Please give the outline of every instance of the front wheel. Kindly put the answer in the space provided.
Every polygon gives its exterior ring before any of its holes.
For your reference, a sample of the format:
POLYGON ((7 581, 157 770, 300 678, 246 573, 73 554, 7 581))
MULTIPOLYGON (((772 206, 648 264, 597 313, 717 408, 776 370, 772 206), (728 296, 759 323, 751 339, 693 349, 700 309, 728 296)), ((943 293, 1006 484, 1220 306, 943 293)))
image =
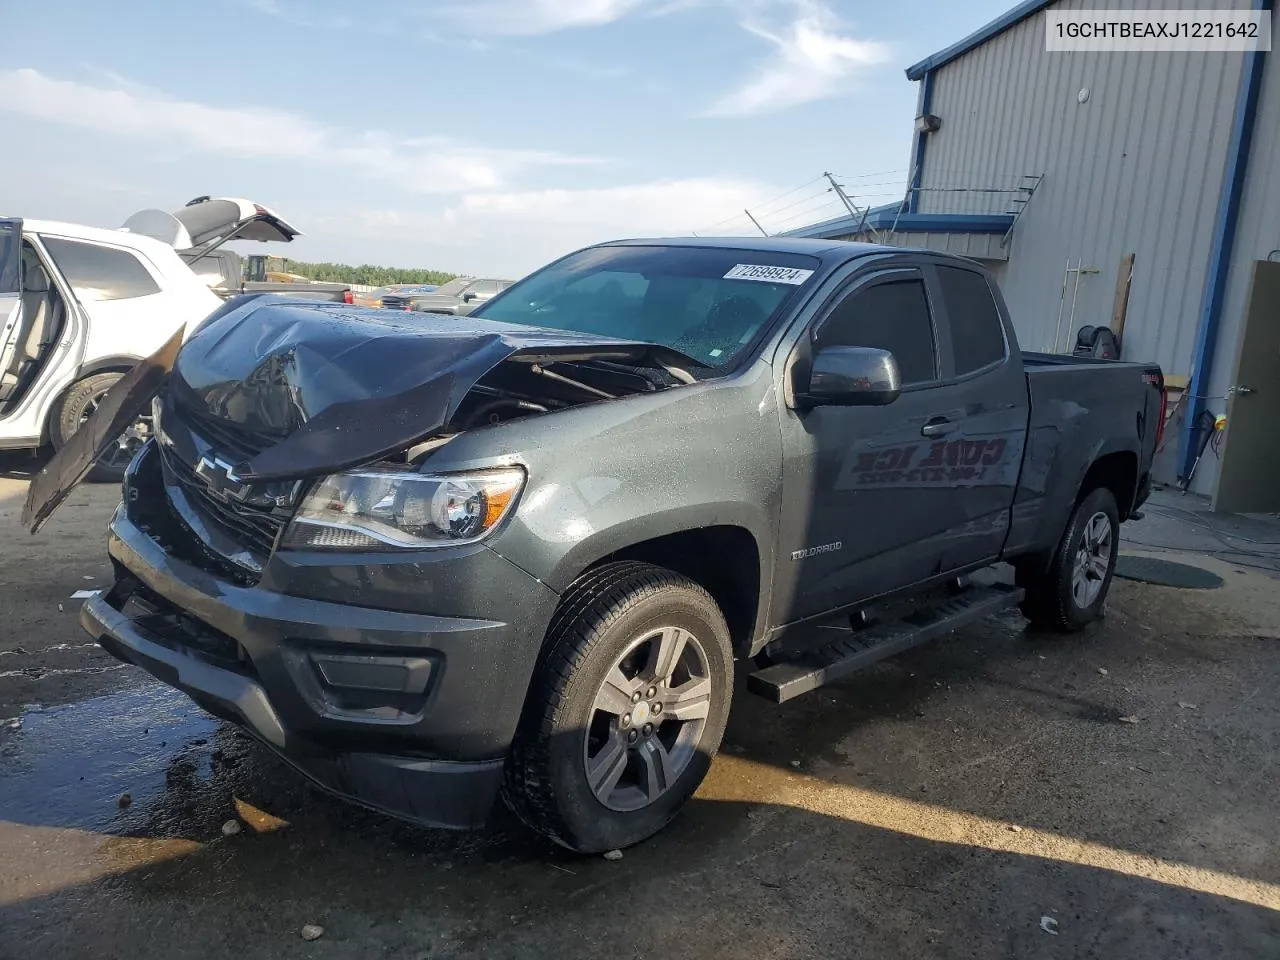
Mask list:
POLYGON ((1035 627, 1061 632, 1076 632, 1100 616, 1113 578, 1119 547, 1119 515, 1115 497, 1109 490, 1101 488, 1093 491, 1078 504, 1066 528, 1047 569, 1024 565, 1017 569, 1017 585, 1027 590, 1021 609, 1035 627))
POLYGON ((585 575, 565 595, 548 631, 546 652, 537 671, 508 761, 503 792, 508 804, 528 826, 568 848, 586 854, 631 846, 655 834, 673 818, 703 780, 723 736, 732 692, 732 652, 728 629, 717 605, 702 587, 670 571, 647 564, 628 562, 607 565, 585 575))

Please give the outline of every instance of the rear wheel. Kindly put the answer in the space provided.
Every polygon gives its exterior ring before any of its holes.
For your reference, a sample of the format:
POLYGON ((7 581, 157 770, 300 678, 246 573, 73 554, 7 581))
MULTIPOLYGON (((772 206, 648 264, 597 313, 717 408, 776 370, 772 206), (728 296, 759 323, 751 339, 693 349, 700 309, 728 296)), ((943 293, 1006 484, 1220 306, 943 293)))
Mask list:
POLYGON ((566 593, 547 636, 547 649, 534 681, 508 762, 503 793, 508 804, 527 825, 572 850, 591 853, 629 846, 652 836, 674 817, 703 779, 722 738, 731 700, 732 654, 728 629, 715 602, 700 586, 668 570, 637 562, 609 564, 588 574, 566 593))
MULTIPOLYGON (((110 388, 125 375, 119 372, 105 372, 87 377, 75 383, 63 396, 53 410, 50 417, 50 439, 55 449, 61 449, 94 412, 110 388)), ((113 445, 107 449, 86 475, 90 482, 118 482, 123 478, 125 469, 151 433, 150 416, 142 416, 129 426, 113 445)))
POLYGON ((1021 609, 1035 627, 1061 632, 1076 632, 1100 616, 1112 581, 1119 548, 1119 515, 1115 497, 1109 490, 1100 488, 1091 492, 1077 506, 1047 568, 1023 564, 1017 571, 1017 583, 1027 591, 1021 609))

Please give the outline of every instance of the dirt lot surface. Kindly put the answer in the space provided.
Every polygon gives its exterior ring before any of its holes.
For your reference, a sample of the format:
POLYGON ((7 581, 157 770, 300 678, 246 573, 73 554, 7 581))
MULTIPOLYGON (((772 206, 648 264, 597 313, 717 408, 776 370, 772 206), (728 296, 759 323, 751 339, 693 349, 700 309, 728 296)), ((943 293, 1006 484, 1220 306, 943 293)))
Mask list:
POLYGON ((1211 559, 1195 560, 1227 578, 1217 592, 1182 592, 1117 581, 1106 621, 1082 637, 1064 640, 1028 635, 1016 615, 994 620, 779 709, 739 691, 723 752, 694 804, 666 833, 612 861, 573 857, 530 836, 501 812, 482 834, 422 831, 320 796, 264 751, 170 691, 86 644, 70 594, 107 583, 103 533, 117 490, 83 487, 36 539, 17 529, 27 460, 7 455, 0 468, 0 711, 0 958, 405 958, 467 957, 642 958, 953 957, 1280 958, 1280 709, 1280 587, 1264 573, 1211 559), (312 943, 300 936, 307 923, 324 928, 312 943))

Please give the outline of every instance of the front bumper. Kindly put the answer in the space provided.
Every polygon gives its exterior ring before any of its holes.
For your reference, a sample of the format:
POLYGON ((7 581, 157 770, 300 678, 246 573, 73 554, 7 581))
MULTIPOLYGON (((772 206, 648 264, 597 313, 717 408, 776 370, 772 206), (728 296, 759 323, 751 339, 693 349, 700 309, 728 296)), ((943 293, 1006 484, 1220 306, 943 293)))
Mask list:
MULTIPOLYGON (((111 591, 84 604, 80 623, 110 653, 182 691, 213 714, 243 727, 326 790, 361 804, 426 825, 461 828, 482 825, 493 803, 506 754, 517 724, 555 594, 490 551, 474 551, 459 562, 506 581, 492 596, 520 598, 520 608, 490 620, 361 607, 325 600, 281 593, 262 585, 240 586, 171 555, 131 520, 122 505, 111 522, 109 551, 118 575, 111 591)), ((431 571, 412 564, 396 568, 402 589, 431 592, 431 571)), ((371 593, 385 601, 386 590, 371 593)))

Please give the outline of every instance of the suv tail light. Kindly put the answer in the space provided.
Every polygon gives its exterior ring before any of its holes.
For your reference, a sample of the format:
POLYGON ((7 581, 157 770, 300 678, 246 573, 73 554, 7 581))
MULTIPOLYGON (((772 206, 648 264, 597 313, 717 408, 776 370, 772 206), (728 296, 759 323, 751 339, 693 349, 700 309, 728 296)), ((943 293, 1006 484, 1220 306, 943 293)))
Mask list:
POLYGON ((352 305, 354 304, 354 296, 352 290, 348 289, 343 293, 343 301, 345 304, 352 305))

